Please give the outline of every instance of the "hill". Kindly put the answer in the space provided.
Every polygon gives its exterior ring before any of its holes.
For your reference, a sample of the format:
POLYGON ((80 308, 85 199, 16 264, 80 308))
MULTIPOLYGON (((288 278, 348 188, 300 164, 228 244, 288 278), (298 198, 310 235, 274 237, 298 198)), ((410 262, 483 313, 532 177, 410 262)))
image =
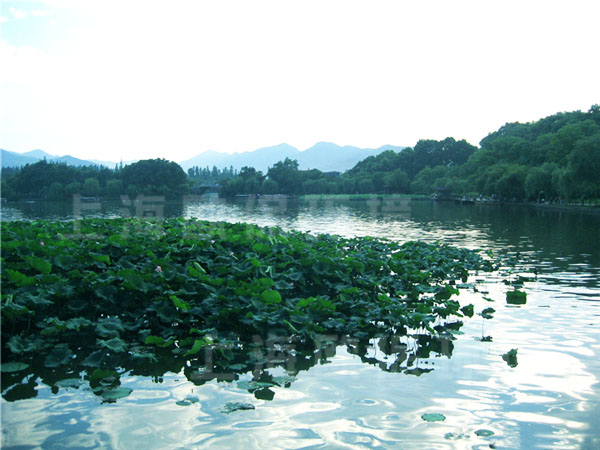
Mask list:
POLYGON ((23 166, 27 164, 32 164, 40 160, 40 158, 30 156, 26 156, 26 155, 8 151, 0 148, 1 167, 19 167, 23 166))
POLYGON ((27 164, 33 164, 41 160, 46 159, 48 162, 63 163, 70 166, 80 167, 85 166, 98 166, 102 165, 108 167, 114 167, 115 163, 106 161, 84 160, 70 156, 71 155, 58 156, 52 155, 38 149, 23 153, 14 152, 1 149, 1 167, 5 168, 10 167, 21 167, 27 164))
POLYGON ((231 167, 238 170, 245 166, 254 168, 266 173, 269 167, 273 167, 278 162, 288 158, 297 160, 301 170, 317 169, 326 172, 336 171, 341 172, 351 169, 360 161, 369 156, 374 156, 386 150, 400 151, 403 147, 386 145, 375 149, 350 146, 340 146, 334 143, 320 142, 306 150, 301 151, 290 145, 284 143, 274 146, 264 147, 253 151, 228 154, 208 150, 180 163, 185 171, 192 167, 211 167, 215 166, 220 169, 231 167))

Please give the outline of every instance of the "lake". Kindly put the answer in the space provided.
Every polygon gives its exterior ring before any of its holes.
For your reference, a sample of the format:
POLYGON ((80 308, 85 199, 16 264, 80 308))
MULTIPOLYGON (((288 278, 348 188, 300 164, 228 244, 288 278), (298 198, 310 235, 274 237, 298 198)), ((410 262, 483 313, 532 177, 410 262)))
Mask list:
POLYGON ((422 342, 408 335, 403 342, 374 341, 358 352, 340 336, 328 336, 328 345, 291 378, 283 360, 294 350, 258 342, 257 347, 272 364, 271 373, 287 381, 265 389, 247 389, 242 382, 251 380, 252 372, 239 374, 239 380, 217 380, 187 371, 161 373, 154 376, 122 375, 120 385, 134 389, 129 396, 106 404, 86 386, 54 387, 29 374, 16 384, 3 374, 1 409, 2 417, 2 448, 257 448, 269 448, 534 449, 600 449, 600 215, 513 205, 456 205, 452 203, 395 199, 300 201, 281 198, 223 201, 213 197, 166 202, 156 196, 118 202, 10 203, 2 205, 2 220, 72 220, 75 228, 80 217, 188 217, 214 221, 245 222, 318 233, 331 233, 348 237, 369 235, 400 241, 421 240, 495 252, 508 251, 522 260, 515 273, 478 274, 467 281, 479 283, 461 291, 458 301, 475 304, 475 311, 494 307, 493 319, 476 315, 467 319, 453 341, 422 342), (504 283, 521 275, 525 278, 526 304, 507 304, 506 292, 513 288, 504 283), (227 402, 250 403, 255 409, 228 412, 227 402), (517 362, 511 365, 501 356, 517 348, 517 362), (389 351, 393 345, 402 352, 389 351))

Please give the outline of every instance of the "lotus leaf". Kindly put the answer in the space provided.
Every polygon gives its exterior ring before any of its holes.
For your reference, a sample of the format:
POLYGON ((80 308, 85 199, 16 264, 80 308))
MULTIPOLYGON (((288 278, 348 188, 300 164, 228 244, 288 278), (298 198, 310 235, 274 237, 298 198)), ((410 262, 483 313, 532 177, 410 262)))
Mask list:
POLYGON ((28 368, 30 364, 19 362, 8 362, 6 363, 2 363, 0 367, 0 371, 4 373, 17 372, 22 371, 28 368))
POLYGON ((421 416, 422 420, 429 422, 434 422, 443 421, 447 418, 442 414, 438 413, 426 413, 421 416))
MULTIPOLYGON (((287 358, 284 350, 275 356, 256 355, 255 340, 266 341, 272 335, 282 339, 283 350, 289 342, 309 356, 322 351, 317 342, 318 335, 350 336, 360 342, 387 334, 405 335, 418 330, 428 336, 457 333, 461 323, 452 321, 452 316, 472 315, 472 306, 459 305, 456 286, 473 271, 494 271, 498 264, 471 250, 421 242, 399 243, 371 238, 344 238, 242 224, 214 223, 199 220, 131 218, 127 219, 81 219, 75 236, 73 223, 56 221, 4 222, 1 235, 2 330, 3 364, 18 364, 24 359, 31 363, 28 371, 37 365, 26 358, 40 358, 48 369, 66 366, 75 372, 101 368, 115 374, 104 378, 91 377, 94 384, 117 378, 116 368, 154 374, 158 365, 164 364, 177 373, 185 367, 193 367, 190 372, 218 378, 218 370, 249 371, 249 364, 286 364, 287 358), (45 246, 39 246, 42 234, 45 246)), ((264 380, 240 386, 266 398, 272 395, 271 386, 291 383, 286 379, 264 380)), ((119 389, 94 387, 108 401, 128 391, 119 389)), ((419 356, 442 349, 423 343, 419 356)), ((406 368, 402 370, 417 375, 427 371, 406 368)), ((480 313, 491 318, 491 307, 480 313)))

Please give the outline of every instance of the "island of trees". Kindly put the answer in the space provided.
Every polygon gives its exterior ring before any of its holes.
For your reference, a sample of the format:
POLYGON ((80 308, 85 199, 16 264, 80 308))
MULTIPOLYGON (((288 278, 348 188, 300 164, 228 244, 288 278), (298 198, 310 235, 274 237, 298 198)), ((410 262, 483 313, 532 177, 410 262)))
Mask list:
POLYGON ((2 196, 9 199, 30 198, 41 198, 51 200, 71 198, 74 193, 89 197, 117 197, 126 194, 134 199, 138 194, 151 195, 162 195, 172 199, 189 192, 188 178, 182 168, 176 163, 161 159, 139 161, 125 166, 119 165, 113 169, 97 166, 74 167, 61 163, 49 163, 45 160, 19 168, 2 168, 2 196))
POLYGON ((139 193, 164 195, 170 197, 184 194, 201 186, 218 187, 222 196, 233 196, 242 194, 431 194, 437 192, 474 196, 493 196, 499 199, 523 201, 550 200, 581 201, 600 200, 600 105, 594 105, 586 112, 578 111, 555 114, 532 123, 508 123, 482 140, 479 147, 450 137, 443 140, 421 140, 413 147, 397 152, 390 150, 367 158, 345 173, 300 170, 297 161, 288 159, 277 163, 264 174, 251 167, 244 167, 240 170, 196 167, 189 169, 187 176, 177 164, 163 160, 147 160, 114 169, 91 167, 77 168, 43 161, 17 169, 2 169, 2 196, 10 198, 32 197, 54 199, 66 198, 76 192, 88 196, 117 196, 125 193, 133 196, 139 193))

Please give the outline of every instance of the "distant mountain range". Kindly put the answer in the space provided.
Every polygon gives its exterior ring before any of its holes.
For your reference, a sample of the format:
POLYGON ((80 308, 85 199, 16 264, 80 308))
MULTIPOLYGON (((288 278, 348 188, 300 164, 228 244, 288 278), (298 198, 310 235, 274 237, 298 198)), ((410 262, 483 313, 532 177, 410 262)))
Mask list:
POLYGON ((44 158, 49 162, 62 163, 73 166, 100 166, 100 165, 111 168, 114 168, 115 162, 92 160, 84 160, 73 157, 69 155, 59 156, 51 155, 43 151, 38 149, 23 153, 18 153, 0 149, 1 155, 1 167, 20 167, 28 164, 32 164, 44 159, 44 158))
POLYGON ((317 169, 325 172, 336 171, 342 172, 351 168, 366 157, 376 155, 386 150, 399 151, 406 147, 387 145, 375 149, 350 146, 340 146, 334 143, 320 142, 306 150, 302 151, 286 143, 275 146, 261 148, 254 151, 230 154, 206 151, 179 163, 184 170, 197 166, 201 168, 215 166, 220 169, 231 166, 238 170, 245 166, 252 167, 258 170, 265 172, 276 163, 283 160, 287 157, 298 161, 300 170, 317 169))
MULTIPOLYGON (((261 148, 253 151, 241 152, 231 154, 212 151, 206 151, 179 163, 186 172, 190 168, 196 166, 203 168, 208 166, 212 170, 213 165, 220 169, 232 167, 238 170, 246 166, 265 172, 277 162, 288 158, 298 160, 300 170, 318 169, 324 172, 338 171, 342 172, 352 168, 360 161, 370 156, 374 156, 386 150, 401 151, 404 147, 388 145, 373 149, 350 146, 340 146, 334 143, 320 142, 306 150, 301 151, 291 145, 285 144, 261 148)), ((96 165, 102 165, 109 168, 114 168, 116 163, 108 161, 88 160, 79 159, 68 155, 60 156, 51 155, 41 150, 35 150, 24 153, 18 153, 1 149, 1 161, 2 167, 17 167, 35 163, 45 158, 48 162, 57 162, 75 166, 96 165)))

